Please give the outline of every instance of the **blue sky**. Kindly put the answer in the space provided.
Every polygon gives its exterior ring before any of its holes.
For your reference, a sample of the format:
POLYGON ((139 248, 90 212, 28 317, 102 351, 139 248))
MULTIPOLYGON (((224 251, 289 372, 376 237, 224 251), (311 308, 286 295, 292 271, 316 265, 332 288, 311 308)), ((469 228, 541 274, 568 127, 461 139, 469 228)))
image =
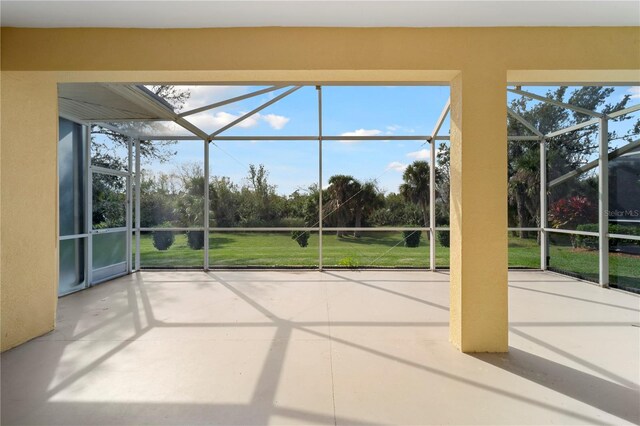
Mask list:
MULTIPOLYGON (((379 86, 371 87, 323 86, 323 135, 425 135, 431 132, 449 95, 449 86, 379 86)), ((318 145, 316 141, 257 141, 235 142, 217 141, 210 149, 210 169, 212 175, 227 176, 239 184, 243 183, 249 164, 264 164, 269 172, 269 181, 276 185, 279 193, 286 194, 318 182, 318 145)), ((429 145, 421 141, 325 141, 323 145, 323 186, 327 185, 328 178, 335 174, 349 174, 361 180, 376 180, 380 188, 387 192, 397 192, 404 167, 417 159, 428 160, 429 145)), ((263 110, 237 127, 227 130, 223 135, 234 136, 304 135, 315 136, 318 132, 317 111, 318 105, 316 88, 312 86, 303 88, 263 110)), ((282 89, 260 96, 188 117, 190 121, 209 133, 287 90, 282 89)), ((240 86, 188 86, 192 96, 183 109, 184 111, 264 88, 240 86)), ((196 141, 182 141, 172 148, 178 153, 171 163, 149 163, 142 165, 146 169, 171 173, 180 163, 196 163, 202 165, 203 143, 196 141)), ((619 100, 625 93, 633 94, 632 104, 640 101, 639 88, 619 87, 611 97, 611 102, 619 100)), ((525 90, 545 95, 549 87, 526 87, 525 90)), ((624 132, 631 120, 621 125, 613 124, 612 128, 624 132)), ((440 133, 446 136, 449 132, 448 117, 440 133)))

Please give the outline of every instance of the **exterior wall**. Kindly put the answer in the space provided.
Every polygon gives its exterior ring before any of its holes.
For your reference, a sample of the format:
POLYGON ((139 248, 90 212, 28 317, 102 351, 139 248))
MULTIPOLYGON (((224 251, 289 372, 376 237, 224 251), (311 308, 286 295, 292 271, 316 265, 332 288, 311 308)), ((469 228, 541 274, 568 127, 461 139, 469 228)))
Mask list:
POLYGON ((2 29, 1 42, 1 185, 2 351, 51 330, 54 326, 57 282, 57 196, 56 177, 57 105, 56 84, 62 82, 99 81, 124 82, 225 82, 260 83, 284 81, 326 84, 350 82, 377 83, 452 83, 452 204, 456 210, 451 214, 452 268, 451 341, 464 351, 503 351, 507 349, 506 159, 504 85, 508 82, 640 82, 640 54, 640 28, 447 28, 427 29, 393 28, 249 28, 157 30, 120 29, 2 29), (482 199, 482 210, 476 204, 482 199))

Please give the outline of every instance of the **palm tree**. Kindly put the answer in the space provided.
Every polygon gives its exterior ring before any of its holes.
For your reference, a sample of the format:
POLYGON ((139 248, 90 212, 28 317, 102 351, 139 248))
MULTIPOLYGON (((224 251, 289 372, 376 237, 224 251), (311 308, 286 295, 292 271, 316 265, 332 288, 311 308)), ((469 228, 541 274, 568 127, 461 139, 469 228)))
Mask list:
MULTIPOLYGON (((325 209, 325 218, 331 216, 335 221, 337 227, 345 227, 351 219, 353 215, 351 207, 353 203, 352 198, 360 189, 361 184, 350 175, 334 175, 329 180, 329 186, 326 191, 329 195, 329 201, 325 209)), ((342 231, 337 231, 336 235, 341 236, 345 233, 342 231)))
POLYGON ((418 160, 407 166, 403 174, 404 183, 400 185, 400 194, 408 201, 419 204, 422 210, 424 222, 423 226, 429 226, 429 164, 425 161, 418 160))
MULTIPOLYGON (((355 226, 357 228, 361 227, 363 217, 369 214, 376 209, 381 208, 384 204, 384 197, 376 187, 375 182, 369 181, 361 185, 360 189, 353 198, 354 205, 353 210, 354 210, 355 226)), ((359 237, 359 231, 354 231, 354 237, 359 237)))

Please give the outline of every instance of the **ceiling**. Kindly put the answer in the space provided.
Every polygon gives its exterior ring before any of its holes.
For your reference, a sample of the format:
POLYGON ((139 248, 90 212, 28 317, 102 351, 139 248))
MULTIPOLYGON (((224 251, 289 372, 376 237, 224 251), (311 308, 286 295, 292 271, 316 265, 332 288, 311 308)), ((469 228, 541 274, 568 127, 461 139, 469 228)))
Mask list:
POLYGON ((2 26, 27 27, 114 27, 137 28, 200 28, 223 27, 286 26, 379 27, 476 27, 501 26, 640 26, 640 0, 568 1, 539 0, 535 1, 482 1, 443 0, 385 1, 355 0, 303 1, 240 0, 232 1, 34 1, 27 0, 14 1, 0 0, 0 21, 2 26))

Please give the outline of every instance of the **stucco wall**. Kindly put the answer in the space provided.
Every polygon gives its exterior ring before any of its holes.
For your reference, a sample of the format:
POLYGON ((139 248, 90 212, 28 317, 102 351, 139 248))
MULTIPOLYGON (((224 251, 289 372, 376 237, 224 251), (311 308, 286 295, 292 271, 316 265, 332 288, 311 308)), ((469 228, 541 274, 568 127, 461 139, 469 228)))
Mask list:
POLYGON ((57 82, 92 81, 159 82, 227 82, 260 83, 281 81, 318 83, 345 82, 452 82, 452 239, 451 341, 465 351, 506 351, 507 286, 506 207, 506 158, 504 88, 507 82, 640 82, 640 28, 458 28, 417 29, 401 28, 258 28, 154 30, 120 29, 2 29, 1 46, 1 230, 2 351, 53 329, 55 315, 57 279, 57 180, 56 173, 57 107, 56 86, 57 82))

